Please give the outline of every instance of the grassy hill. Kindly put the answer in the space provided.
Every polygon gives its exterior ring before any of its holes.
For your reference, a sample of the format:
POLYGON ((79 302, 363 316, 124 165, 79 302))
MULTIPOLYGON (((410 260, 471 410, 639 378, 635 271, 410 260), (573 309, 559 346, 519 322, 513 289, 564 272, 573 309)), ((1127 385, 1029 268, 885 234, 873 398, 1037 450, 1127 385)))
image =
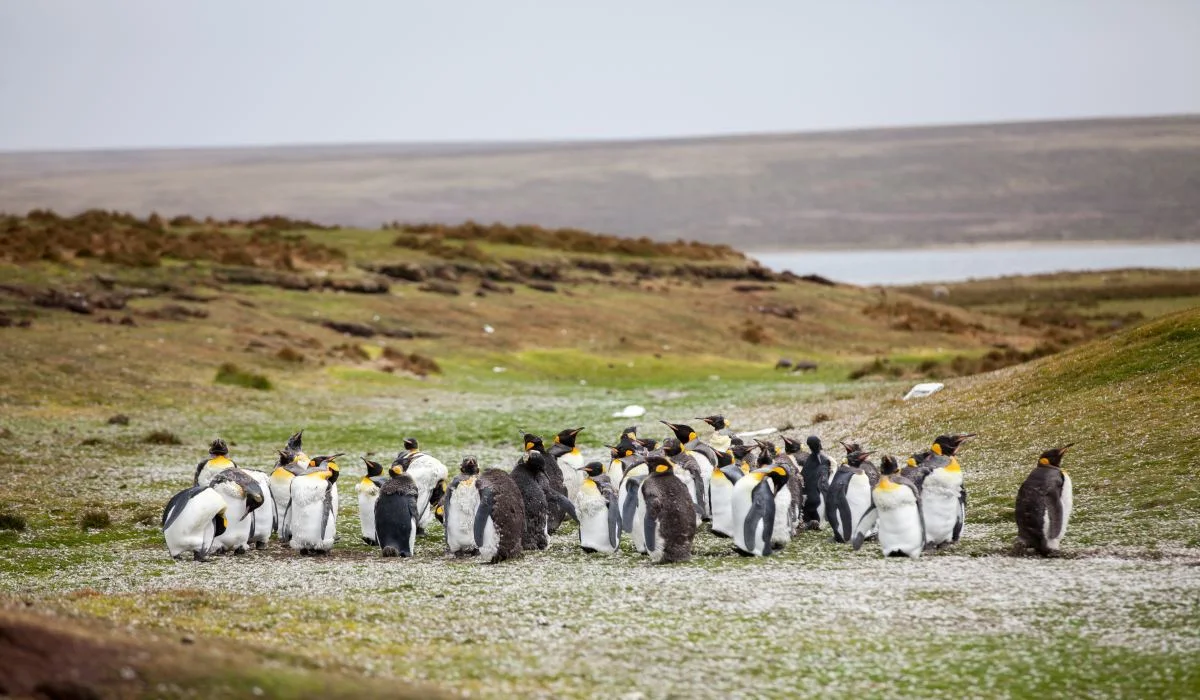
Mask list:
POLYGON ((479 221, 534 222, 670 241, 678 238, 736 245, 744 251, 816 247, 857 248, 1024 241, 1143 240, 1198 240, 1200 188, 1192 174, 1200 151, 1200 117, 1033 123, 629 142, 431 146, 385 145, 156 151, 0 154, 0 211, 20 212, 47 207, 69 212, 95 208, 250 219, 269 214, 370 227, 385 221, 479 221))

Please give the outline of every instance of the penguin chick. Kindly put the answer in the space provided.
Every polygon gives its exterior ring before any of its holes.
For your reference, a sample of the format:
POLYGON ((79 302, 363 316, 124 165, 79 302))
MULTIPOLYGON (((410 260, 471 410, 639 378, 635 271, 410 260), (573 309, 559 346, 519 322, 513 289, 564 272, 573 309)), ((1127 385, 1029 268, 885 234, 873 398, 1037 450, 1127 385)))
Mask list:
POLYGON ((404 471, 403 465, 397 464, 390 467, 389 471, 390 477, 379 489, 379 495, 375 505, 375 520, 377 540, 383 557, 410 557, 414 555, 419 513, 417 503, 419 489, 414 479, 404 471))
POLYGON ((1063 456, 1074 443, 1043 452, 1035 468, 1026 478, 1018 490, 1015 513, 1018 532, 1014 553, 1023 554, 1026 549, 1032 547, 1040 556, 1055 556, 1059 551, 1073 508, 1073 487, 1071 479, 1061 464, 1063 456))
POLYGON ((527 525, 523 494, 513 476, 501 469, 488 469, 479 476, 475 483, 479 496, 479 504, 474 523, 475 542, 483 562, 493 563, 521 557, 523 549, 523 535, 527 525))
POLYGON ((549 497, 551 490, 565 497, 569 497, 565 483, 563 471, 556 460, 546 449, 542 437, 527 432, 523 437, 523 445, 526 452, 535 451, 543 455, 541 472, 544 478, 543 488, 547 490, 547 532, 551 534, 556 533, 565 517, 565 511, 559 499, 549 497))
POLYGON ((669 563, 690 560, 696 529, 695 507, 691 496, 681 480, 674 475, 675 464, 666 456, 654 456, 648 462, 649 474, 640 486, 639 500, 644 502, 645 513, 643 526, 646 549, 653 563, 669 563))

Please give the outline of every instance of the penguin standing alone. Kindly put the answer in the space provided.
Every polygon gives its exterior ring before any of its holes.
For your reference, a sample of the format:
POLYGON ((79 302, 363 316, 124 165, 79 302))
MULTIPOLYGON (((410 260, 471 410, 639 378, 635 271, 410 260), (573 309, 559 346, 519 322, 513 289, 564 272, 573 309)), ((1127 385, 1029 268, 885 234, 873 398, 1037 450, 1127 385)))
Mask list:
POLYGON ((585 553, 603 553, 608 554, 617 551, 621 530, 619 505, 616 491, 611 481, 603 472, 602 462, 594 461, 579 469, 584 476, 577 498, 577 511, 579 518, 579 528, 580 546, 585 553))
POLYGON ((358 498, 361 536, 364 543, 371 546, 377 546, 375 518, 375 507, 381 487, 389 478, 383 475, 383 468, 381 464, 367 459, 363 456, 362 460, 367 468, 367 474, 356 484, 355 489, 358 498))
POLYGON ((414 554, 419 514, 417 504, 418 488, 414 479, 405 473, 403 465, 397 464, 390 467, 390 478, 379 488, 379 495, 375 505, 375 518, 376 534, 382 557, 410 557, 414 554))
POLYGON ((852 546, 856 552, 872 531, 876 533, 884 556, 907 556, 911 558, 919 558, 924 549, 925 535, 920 489, 908 479, 899 475, 897 462, 890 456, 885 456, 882 461, 880 480, 871 493, 872 505, 857 524, 852 540, 852 546))
POLYGON ((734 547, 737 552, 745 556, 769 556, 773 549, 772 542, 775 517, 775 494, 786 487, 787 471, 779 466, 768 466, 754 470, 735 484, 732 502, 734 521, 734 547))
POLYGON ((513 477, 501 469, 488 469, 479 476, 475 483, 479 496, 479 506, 476 512, 474 527, 475 543, 484 562, 493 563, 521 557, 523 549, 523 535, 527 524, 523 495, 513 477))
POLYGON ((825 519, 825 498, 834 470, 834 466, 831 459, 823 453, 823 447, 818 436, 812 435, 807 438, 806 443, 810 451, 801 466, 801 474, 804 486, 804 503, 802 516, 807 530, 819 530, 825 519))
POLYGON ((1039 458, 1038 463, 1019 488, 1016 501, 1017 540, 1014 546, 1014 553, 1020 555, 1030 546, 1041 556, 1052 556, 1057 555, 1073 509, 1073 487, 1071 479, 1061 465, 1063 456, 1074 442, 1063 447, 1046 451, 1039 458))
POLYGON ((476 485, 480 472, 477 460, 472 457, 467 457, 460 463, 460 472, 451 482, 446 492, 442 506, 443 520, 445 535, 446 552, 456 557, 473 556, 479 552, 474 531, 477 512, 480 504, 480 496, 476 485))
POLYGON ((647 551, 653 563, 669 563, 690 560, 696 530, 695 507, 692 499, 682 481, 674 476, 674 464, 666 456, 654 456, 648 462, 650 473, 640 487, 639 500, 644 503, 644 538, 647 551))
POLYGON ((165 507, 162 518, 162 527, 169 553, 175 560, 190 551, 195 561, 205 561, 216 537, 223 534, 228 524, 225 514, 226 504, 221 495, 208 486, 193 486, 174 495, 165 507))

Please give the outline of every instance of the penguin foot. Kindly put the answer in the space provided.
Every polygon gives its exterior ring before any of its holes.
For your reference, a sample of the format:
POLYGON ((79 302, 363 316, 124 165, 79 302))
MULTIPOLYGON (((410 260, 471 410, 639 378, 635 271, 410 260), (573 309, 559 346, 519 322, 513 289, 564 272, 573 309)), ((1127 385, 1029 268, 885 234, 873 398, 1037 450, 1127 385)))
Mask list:
POLYGON ((378 546, 377 540, 365 537, 361 537, 365 545, 372 546, 378 546))
POLYGON ((389 546, 382 548, 381 555, 384 558, 390 558, 399 556, 399 552, 397 548, 389 546))
POLYGON ((207 554, 203 552, 197 551, 193 551, 193 560, 196 562, 204 562, 207 558, 207 554))
POLYGON ((245 546, 239 546, 233 550, 233 554, 237 556, 244 555, 247 550, 245 546))
POLYGON ((312 550, 305 548, 301 548, 298 553, 302 556, 309 556, 312 554, 312 550))
POLYGON ((1014 557, 1024 557, 1028 548, 1028 544, 1023 540, 1018 539, 1014 544, 1009 554, 1014 557))
POLYGON ((816 520, 810 520, 805 523, 804 528, 809 531, 820 531, 820 522, 816 520))
POLYGON ((267 542, 261 541, 255 543, 255 550, 263 550, 267 549, 267 542))

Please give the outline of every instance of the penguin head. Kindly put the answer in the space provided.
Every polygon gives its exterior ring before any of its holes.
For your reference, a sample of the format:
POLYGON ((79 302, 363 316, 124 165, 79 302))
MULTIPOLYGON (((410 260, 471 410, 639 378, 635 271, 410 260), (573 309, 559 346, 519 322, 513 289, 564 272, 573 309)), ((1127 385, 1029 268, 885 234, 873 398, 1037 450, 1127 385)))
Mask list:
POLYGON ((389 473, 392 478, 396 478, 404 474, 407 465, 403 463, 398 462, 392 464, 389 468, 389 473))
POLYGON ((658 441, 652 438, 641 438, 636 441, 641 447, 643 452, 649 452, 654 450, 659 445, 658 441))
POLYGON ((710 426, 715 430, 722 430, 729 427, 729 424, 723 416, 719 414, 706 417, 698 418, 710 426))
POLYGON ((803 447, 803 443, 786 436, 784 436, 783 439, 785 453, 790 455, 799 453, 803 447))
POLYGON ((852 441, 839 441, 842 446, 845 450, 848 456, 862 450, 861 446, 859 443, 852 441))
POLYGON ((733 454, 731 450, 717 453, 717 462, 716 467, 720 468, 732 465, 734 460, 733 454))
POLYGON ((560 432, 555 436, 554 442, 571 448, 575 447, 578 434, 586 428, 580 427, 575 429, 567 429, 560 432))
POLYGON ((434 515, 438 522, 444 524, 444 520, 445 516, 444 511, 444 504, 439 502, 433 509, 434 515))
POLYGON ((376 477, 381 476, 383 472, 383 468, 380 463, 369 460, 362 456, 362 460, 367 468, 367 477, 376 477))
POLYGON ((924 450, 909 457, 906 462, 906 466, 909 468, 915 468, 919 466, 935 454, 930 450, 924 450))
POLYGON ((600 476, 603 472, 603 464, 598 461, 592 461, 579 468, 579 470, 589 477, 595 477, 600 476))
POLYGON ((210 445, 209 454, 213 456, 227 456, 229 451, 227 443, 222 438, 216 438, 210 445))
POLYGON ((665 421, 660 421, 669 428, 680 442, 686 444, 696 439, 697 435, 695 431, 690 426, 683 424, 675 424, 665 421))
POLYGON ((526 451, 524 458, 525 463, 535 471, 539 471, 545 469, 546 463, 546 458, 545 453, 535 450, 526 451))
POLYGON ((544 451, 544 444, 542 439, 540 436, 529 433, 525 433, 523 436, 523 444, 525 452, 533 451, 540 452, 544 451))
POLYGON ((936 438, 930 450, 937 455, 952 456, 956 454, 956 452, 967 439, 975 436, 975 434, 955 434, 953 435, 941 435, 936 438))
POLYGON ((292 453, 300 453, 302 450, 302 438, 303 430, 295 433, 288 439, 285 448, 286 451, 292 453))
POLYGON ((476 475, 480 472, 477 460, 475 457, 469 456, 462 460, 460 467, 460 473, 470 476, 476 475))
POLYGON ((880 470, 881 475, 891 475, 895 474, 900 470, 896 459, 890 455, 886 455, 881 459, 880 470))
POLYGON ((778 492, 786 483, 788 479, 788 473, 785 468, 776 466, 767 472, 766 477, 772 481, 775 491, 778 492))
POLYGON ((809 435, 806 440, 806 443, 812 453, 817 454, 822 451, 822 444, 818 436, 814 435, 809 435))
POLYGON ((669 438, 663 442, 663 446, 664 454, 669 457, 674 457, 682 453, 682 445, 677 439, 669 438))
POLYGON ((743 444, 733 444, 731 448, 732 455, 735 461, 740 462, 747 459, 748 455, 757 447, 743 444))
POLYGON ((245 494, 246 514, 243 519, 264 504, 264 495, 258 483, 252 479, 247 479, 240 483, 245 494))
POLYGON ((628 427, 623 430, 619 441, 624 440, 635 440, 637 437, 638 426, 634 425, 628 427))
POLYGON ((639 442, 635 440, 623 439, 614 449, 614 458, 619 458, 631 456, 644 451, 644 446, 639 442))
POLYGON ((646 462, 651 475, 671 474, 674 463, 668 458, 664 456, 656 456, 652 457, 646 462))
POLYGON ((780 454, 780 450, 772 441, 763 439, 756 439, 755 442, 759 447, 762 450, 772 457, 780 454))
POLYGON ((730 438, 731 442, 731 445, 740 445, 744 444, 744 440, 736 435, 730 438))
POLYGON ((1069 448, 1076 443, 1071 443, 1062 447, 1045 451, 1040 457, 1038 461, 1039 466, 1057 468, 1061 469, 1061 462, 1062 458, 1069 448))
POLYGON ((416 452, 419 448, 419 443, 415 438, 407 437, 403 441, 403 448, 410 452, 416 452))
POLYGON ((325 470, 331 472, 328 481, 335 484, 340 474, 340 468, 335 459, 345 453, 338 453, 330 456, 319 456, 312 459, 312 464, 319 469, 325 470))
POLYGON ((761 467, 773 464, 774 459, 773 448, 770 444, 762 441, 756 441, 759 452, 756 464, 761 467))
POLYGON ((872 452, 864 451, 860 448, 855 451, 847 454, 847 464, 852 467, 857 467, 866 461, 868 456, 875 453, 872 452))

